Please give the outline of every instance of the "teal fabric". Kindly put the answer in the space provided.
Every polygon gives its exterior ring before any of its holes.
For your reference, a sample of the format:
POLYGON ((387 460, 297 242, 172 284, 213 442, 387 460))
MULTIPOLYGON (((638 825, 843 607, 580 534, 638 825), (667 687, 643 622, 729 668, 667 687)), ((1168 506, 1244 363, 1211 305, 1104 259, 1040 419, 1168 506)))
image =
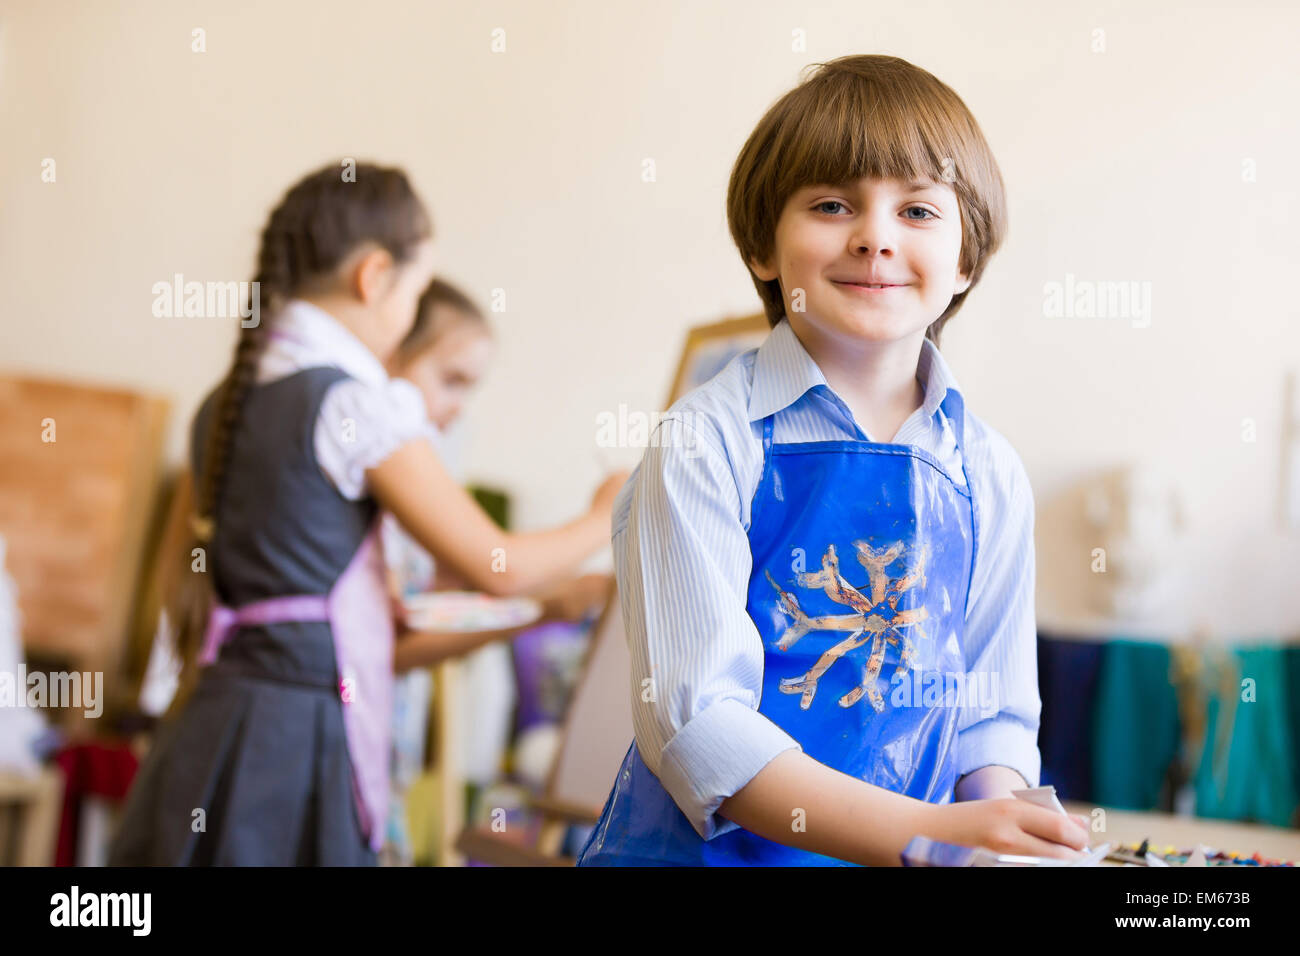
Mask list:
POLYGON ((1097 680, 1097 693, 1093 725, 1093 775, 1094 797, 1099 805, 1128 810, 1160 810, 1162 790, 1168 770, 1179 754, 1180 730, 1177 693, 1170 676, 1171 655, 1164 645, 1118 639, 1105 645, 1097 680))
POLYGON ((1212 688, 1208 702, 1206 739, 1195 780, 1197 816, 1289 826, 1297 804, 1295 739, 1292 735, 1292 711, 1286 648, 1272 647, 1237 648, 1229 658, 1239 671, 1222 691, 1212 688), (1223 745, 1218 744, 1220 721, 1232 721, 1223 745), (1246 678, 1254 681, 1253 700, 1241 700, 1247 692, 1241 685, 1246 678), (1235 690, 1236 698, 1220 696, 1227 690, 1235 690))

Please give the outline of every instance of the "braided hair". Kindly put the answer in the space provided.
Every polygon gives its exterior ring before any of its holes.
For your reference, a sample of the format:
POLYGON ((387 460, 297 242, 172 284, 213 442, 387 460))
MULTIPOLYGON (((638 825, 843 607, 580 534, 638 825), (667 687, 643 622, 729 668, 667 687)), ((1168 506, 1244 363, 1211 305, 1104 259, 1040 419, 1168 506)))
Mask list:
POLYGON ((254 380, 277 313, 296 295, 320 285, 361 244, 371 242, 386 250, 398 264, 409 259, 417 245, 433 233, 429 216, 402 169, 359 163, 352 167, 327 165, 291 187, 271 214, 261 235, 256 273, 245 314, 260 316, 256 323, 242 326, 231 365, 220 383, 204 436, 198 471, 194 476, 194 509, 190 519, 192 539, 168 602, 180 657, 189 671, 200 645, 214 596, 208 575, 194 573, 190 562, 195 549, 205 549, 213 539, 230 447, 239 425, 245 397, 254 380), (354 169, 355 177, 343 175, 354 169))

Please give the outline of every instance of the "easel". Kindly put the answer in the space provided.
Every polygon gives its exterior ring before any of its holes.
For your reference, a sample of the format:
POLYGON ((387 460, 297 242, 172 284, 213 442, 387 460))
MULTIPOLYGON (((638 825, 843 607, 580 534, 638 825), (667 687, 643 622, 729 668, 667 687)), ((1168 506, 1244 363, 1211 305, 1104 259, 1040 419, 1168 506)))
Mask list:
POLYGON ((615 586, 611 585, 609 598, 594 628, 582 670, 566 712, 561 747, 550 770, 543 793, 532 800, 530 805, 542 815, 541 829, 535 844, 529 844, 486 825, 461 830, 455 847, 467 857, 497 866, 572 866, 573 859, 560 856, 564 835, 570 825, 593 825, 597 820, 615 773, 633 737, 628 680, 630 664, 623 630, 622 613, 615 586))

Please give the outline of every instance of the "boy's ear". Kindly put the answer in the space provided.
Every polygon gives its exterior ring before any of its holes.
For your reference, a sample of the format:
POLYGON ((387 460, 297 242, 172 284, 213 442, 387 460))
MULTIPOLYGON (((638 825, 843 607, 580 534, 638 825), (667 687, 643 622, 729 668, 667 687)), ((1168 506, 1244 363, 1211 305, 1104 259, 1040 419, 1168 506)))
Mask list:
POLYGON ((778 278, 780 273, 767 262, 758 262, 754 260, 750 260, 749 265, 751 270, 761 281, 768 282, 778 278))
POLYGON ((959 271, 957 275, 957 279, 956 286, 954 290, 954 295, 958 295, 967 291, 971 284, 970 278, 963 273, 959 271))

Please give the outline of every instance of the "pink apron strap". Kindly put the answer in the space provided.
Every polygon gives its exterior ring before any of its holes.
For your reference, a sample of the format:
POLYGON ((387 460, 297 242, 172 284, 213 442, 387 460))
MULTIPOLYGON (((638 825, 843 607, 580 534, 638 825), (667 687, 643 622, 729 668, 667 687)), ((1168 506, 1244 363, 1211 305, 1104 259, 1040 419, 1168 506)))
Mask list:
POLYGON ((238 627, 304 621, 329 621, 329 598, 324 595, 298 595, 273 598, 244 605, 237 609, 218 604, 212 608, 198 662, 202 667, 215 661, 221 646, 238 627))

